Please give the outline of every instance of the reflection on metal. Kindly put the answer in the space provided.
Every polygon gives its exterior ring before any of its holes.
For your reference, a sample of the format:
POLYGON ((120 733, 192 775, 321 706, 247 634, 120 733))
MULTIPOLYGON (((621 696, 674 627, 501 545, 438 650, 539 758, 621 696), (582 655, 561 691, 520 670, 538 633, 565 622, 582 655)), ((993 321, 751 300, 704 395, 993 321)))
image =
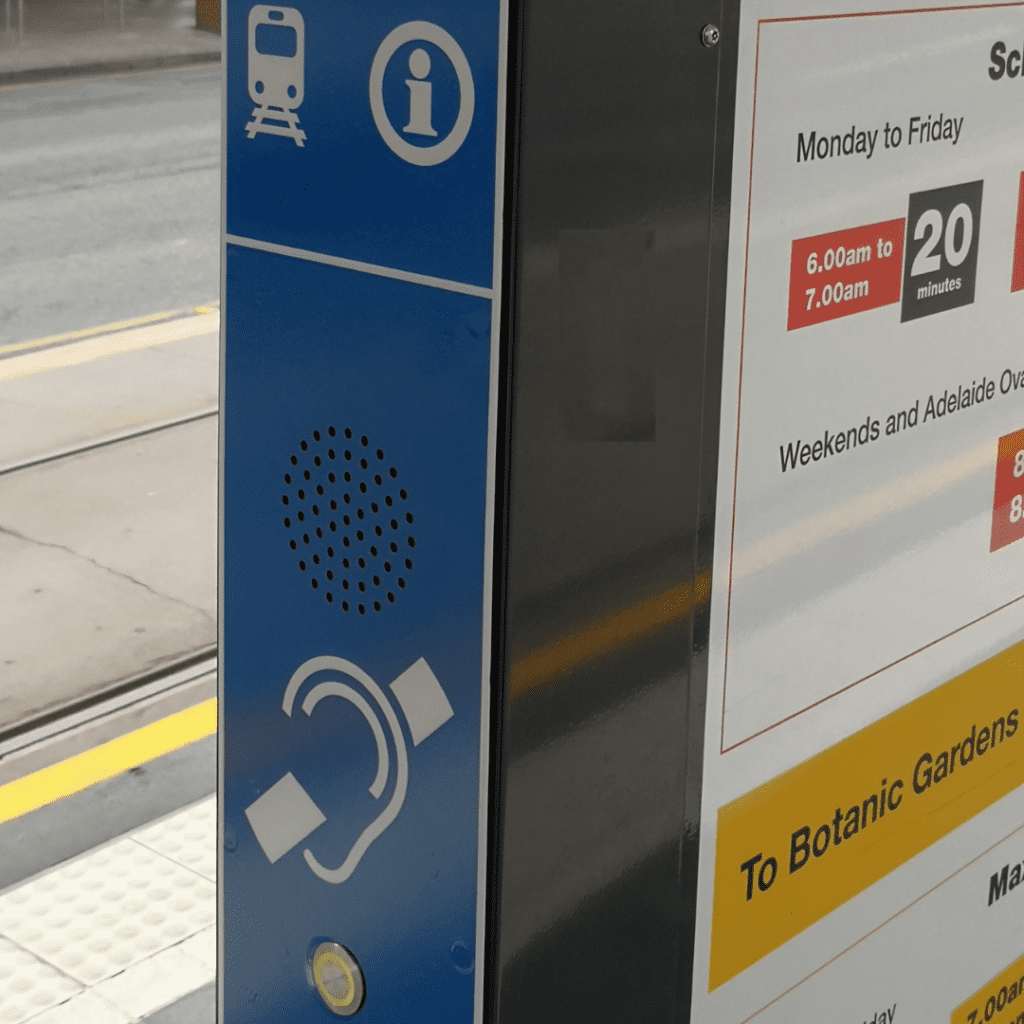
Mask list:
POLYGON ((966 452, 959 453, 907 476, 901 477, 856 497, 842 505, 789 526, 739 552, 735 559, 733 570, 734 579, 749 576, 781 560, 809 550, 835 537, 852 532, 936 494, 950 489, 976 473, 989 471, 993 460, 993 442, 987 441, 966 452))
POLYGON ((680 585, 615 612, 577 631, 530 652, 511 666, 509 692, 513 700, 539 687, 550 683, 578 666, 645 638, 665 627, 688 618, 692 611, 706 602, 710 596, 711 574, 705 570, 693 583, 680 585))
POLYGON ((495 967, 495 1020, 508 1024, 535 1019, 538 1007, 564 1007, 595 1024, 642 1017, 650 1021, 686 1020, 693 911, 684 896, 692 883, 703 728, 688 730, 688 709, 702 703, 705 611, 711 590, 709 541, 714 511, 705 496, 715 468, 701 459, 718 448, 715 403, 717 263, 707 246, 720 244, 711 219, 728 214, 728 206, 710 202, 718 105, 721 46, 705 50, 695 11, 660 2, 630 8, 590 5, 585 20, 568 0, 528 0, 522 9, 515 205, 509 368, 511 383, 503 633, 507 711, 500 726, 501 802, 498 806, 500 905, 495 967), (623 247, 601 251, 597 234, 615 231, 636 255, 628 265, 623 247), (579 313, 608 310, 591 335, 579 313), (633 290, 620 298, 602 291, 617 282, 633 290))

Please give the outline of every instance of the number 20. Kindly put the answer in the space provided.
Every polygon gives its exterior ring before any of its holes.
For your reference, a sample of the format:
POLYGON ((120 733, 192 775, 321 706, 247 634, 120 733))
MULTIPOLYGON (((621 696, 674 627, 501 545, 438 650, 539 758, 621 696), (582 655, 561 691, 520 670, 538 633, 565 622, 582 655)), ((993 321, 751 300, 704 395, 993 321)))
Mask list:
MULTIPOLYGON (((911 270, 911 277, 938 271, 941 267, 941 256, 933 252, 943 234, 943 221, 941 213, 935 209, 928 209, 921 214, 914 229, 914 240, 919 241, 927 235, 925 243, 915 256, 911 270)), ((973 237, 973 216, 969 206, 961 202, 952 211, 945 227, 944 242, 944 253, 948 264, 952 267, 957 267, 966 259, 973 237), (955 235, 958 222, 963 222, 963 235, 960 246, 956 246, 955 235)))

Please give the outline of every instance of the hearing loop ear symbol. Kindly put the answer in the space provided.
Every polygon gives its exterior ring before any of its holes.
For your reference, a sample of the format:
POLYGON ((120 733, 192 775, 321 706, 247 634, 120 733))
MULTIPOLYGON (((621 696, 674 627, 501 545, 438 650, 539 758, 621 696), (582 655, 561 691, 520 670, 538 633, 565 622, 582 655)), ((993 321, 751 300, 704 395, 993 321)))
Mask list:
MULTIPOLYGON (((312 871, 327 883, 338 884, 349 878, 368 848, 398 816, 404 802, 408 786, 408 756, 404 738, 395 712, 380 688, 368 674, 351 662, 332 656, 321 656, 305 662, 292 676, 286 688, 283 704, 284 712, 291 717, 295 698, 302 684, 313 674, 328 669, 335 669, 360 682, 374 699, 390 729, 395 743, 397 766, 397 780, 395 790, 386 808, 363 832, 339 867, 333 870, 323 867, 308 848, 303 851, 304 858, 312 871)), ((378 771, 369 788, 370 794, 379 799, 384 792, 389 772, 389 752, 380 720, 365 698, 351 687, 334 679, 318 683, 307 695, 301 709, 309 716, 324 697, 335 696, 348 700, 360 710, 373 732, 378 752, 378 771)))
MULTIPOLYGON (((314 685, 300 705, 308 717, 325 698, 338 697, 351 703, 363 716, 373 735, 377 752, 377 769, 368 791, 377 800, 383 798, 391 773, 391 757, 386 731, 390 731, 395 753, 395 788, 384 809, 361 834, 337 868, 324 867, 308 847, 302 854, 311 871, 326 883, 337 884, 348 880, 369 848, 397 818, 406 798, 409 781, 409 755, 406 740, 393 704, 379 685, 358 665, 336 656, 320 656, 307 660, 292 675, 286 687, 281 708, 290 719, 301 686, 315 674, 327 672, 341 673, 360 688, 330 677, 314 685)), ((328 819, 290 771, 244 811, 262 851, 273 865, 328 819)), ((444 691, 425 659, 419 658, 388 687, 405 716, 413 746, 418 745, 455 715, 444 691)))

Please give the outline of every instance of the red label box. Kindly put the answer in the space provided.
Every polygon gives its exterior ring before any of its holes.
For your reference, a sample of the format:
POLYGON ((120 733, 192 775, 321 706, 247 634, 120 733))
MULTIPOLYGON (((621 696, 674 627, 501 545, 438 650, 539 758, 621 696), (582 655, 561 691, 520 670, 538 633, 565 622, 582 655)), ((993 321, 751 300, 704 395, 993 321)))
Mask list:
POLYGON ((1024 173, 1022 173, 1020 182, 1018 204, 1018 213, 1016 229, 1011 287, 1011 292, 1024 291, 1024 173))
POLYGON ((990 552, 994 552, 1024 537, 1024 429, 999 439, 996 473, 992 531, 990 552))
POLYGON ((793 330, 899 302, 903 266, 904 218, 893 220, 797 240, 792 243, 791 270, 789 294, 788 330, 793 330))

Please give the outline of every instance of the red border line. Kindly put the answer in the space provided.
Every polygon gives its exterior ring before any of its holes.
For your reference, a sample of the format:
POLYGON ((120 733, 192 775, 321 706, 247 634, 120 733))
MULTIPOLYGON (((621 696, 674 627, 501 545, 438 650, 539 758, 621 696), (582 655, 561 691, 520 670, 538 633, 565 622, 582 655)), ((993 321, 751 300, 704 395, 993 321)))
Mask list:
POLYGON ((1007 608, 1023 600, 1024 595, 1021 595, 966 624, 879 668, 860 679, 846 685, 799 710, 760 730, 722 750, 722 754, 733 750, 812 709, 848 690, 927 650, 962 631, 1007 608))
POLYGON ((729 581, 727 595, 726 629, 723 671, 723 690, 720 735, 720 754, 724 753, 724 731, 729 642, 731 623, 731 606, 733 583, 733 568, 735 547, 736 509, 738 489, 738 469, 740 428, 742 403, 743 364, 745 341, 747 290, 749 271, 749 251, 753 190, 753 164, 759 61, 760 35, 762 22, 758 21, 756 42, 751 137, 751 150, 748 186, 748 204, 741 328, 741 337, 737 407, 736 448, 734 467, 734 491, 732 505, 732 519, 730 541, 729 581))
POLYGON ((875 17, 895 15, 930 13, 939 13, 966 10, 978 10, 1007 8, 1024 6, 1022 2, 1004 2, 1000 3, 954 5, 946 7, 938 6, 902 9, 887 11, 855 12, 836 14, 814 15, 786 18, 775 18, 761 19, 758 24, 779 24, 808 21, 837 20, 864 17, 875 17))
POLYGON ((747 215, 739 365, 739 381, 737 393, 737 417, 733 491, 723 675, 722 712, 720 722, 720 756, 729 752, 841 694, 1015 603, 1023 598, 1016 598, 943 636, 812 703, 726 748, 724 738, 734 560, 742 398, 750 235, 753 195, 753 174, 761 29, 762 25, 929 13, 985 10, 1024 7, 1024 0, 1010 2, 979 4, 965 4, 946 7, 927 7, 893 10, 759 19, 757 26, 752 112, 750 166, 748 181, 748 208, 747 215))

